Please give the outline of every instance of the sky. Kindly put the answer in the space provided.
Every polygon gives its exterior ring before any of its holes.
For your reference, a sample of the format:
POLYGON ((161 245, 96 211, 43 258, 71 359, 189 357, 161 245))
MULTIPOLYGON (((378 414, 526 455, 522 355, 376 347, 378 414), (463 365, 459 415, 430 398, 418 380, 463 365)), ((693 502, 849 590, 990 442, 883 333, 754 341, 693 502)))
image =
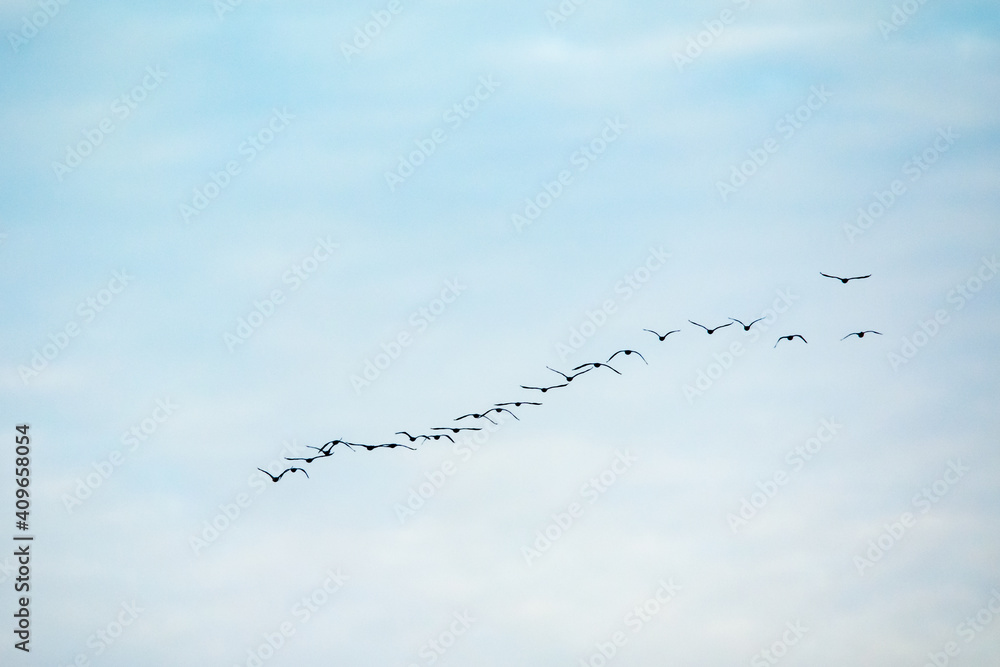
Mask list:
POLYGON ((1000 472, 998 400, 1000 185, 1000 16, 994 3, 738 1, 677 4, 564 0, 509 4, 390 0, 353 4, 219 0, 175 3, 0 0, 0 273, 4 282, 0 379, 6 443, 0 456, 0 502, 9 521, 0 558, 0 604, 7 619, 28 608, 28 653, 8 620, 3 665, 480 665, 995 665, 1000 657, 1000 472), (269 478, 331 440, 414 447, 349 450, 344 446, 273 483, 269 478), (624 349, 637 350, 542 394, 566 372, 624 349), (28 592, 18 591, 17 537, 31 536, 28 592), (17 479, 29 479, 28 527, 16 528, 17 479), (18 424, 29 432, 28 475, 17 458, 18 424), (526 400, 494 420, 456 417, 526 400), (396 431, 452 437, 412 442, 396 431))

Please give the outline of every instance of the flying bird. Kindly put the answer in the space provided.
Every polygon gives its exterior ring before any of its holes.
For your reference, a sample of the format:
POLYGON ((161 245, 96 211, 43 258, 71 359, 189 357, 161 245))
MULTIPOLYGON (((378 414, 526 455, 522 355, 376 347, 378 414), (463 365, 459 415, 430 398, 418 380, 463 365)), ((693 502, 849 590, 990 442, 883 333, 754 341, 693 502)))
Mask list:
POLYGON ((862 339, 866 333, 871 333, 879 335, 884 335, 879 332, 872 330, 864 330, 866 331, 853 332, 842 338, 841 341, 851 336, 857 336, 862 339))
POLYGON ((616 352, 609 357, 608 362, 610 362, 613 358, 619 354, 624 354, 628 356, 634 353, 638 356, 648 365, 648 363, 643 356, 638 352, 634 350, 628 349, 624 349, 616 352))
POLYGON ((479 427, 432 427, 431 431, 432 430, 451 430, 452 432, 457 434, 461 431, 474 431, 483 430, 479 427))
POLYGON ((270 473, 262 469, 258 468, 259 470, 267 475, 271 478, 272 482, 278 482, 285 473, 292 472, 300 471, 307 475, 307 479, 309 476, 307 471, 302 468, 294 467, 290 467, 285 470, 276 477, 270 473))
POLYGON ((455 418, 455 422, 456 421, 469 417, 477 419, 485 418, 492 423, 497 424, 485 414, 470 413, 465 415, 455 418))
POLYGON ((543 393, 544 393, 551 389, 563 387, 567 387, 568 383, 560 384, 545 387, 540 387, 520 385, 522 387, 520 388, 538 390, 543 393))
POLYGON ((788 340, 790 341, 797 337, 801 339, 804 343, 808 343, 805 338, 798 334, 794 334, 792 335, 788 335, 779 337, 774 346, 775 348, 780 340, 788 340))
POLYGON ((738 323, 743 327, 745 331, 749 331, 752 325, 757 322, 766 318, 761 317, 754 320, 748 324, 746 324, 739 320, 735 318, 729 318, 733 321, 738 323))
POLYGON ((401 447, 412 450, 412 451, 416 451, 415 448, 409 446, 404 444, 396 443, 386 443, 378 445, 368 446, 373 448, 377 447, 381 447, 392 448, 401 447))
POLYGON ((561 375, 566 379, 567 383, 572 381, 577 376, 590 371, 593 369, 588 369, 580 373, 577 373, 573 375, 568 375, 550 367, 546 366, 546 368, 561 375))
POLYGON ((666 337, 673 333, 679 332, 681 330, 672 330, 662 335, 653 330, 649 329, 642 329, 645 331, 652 333, 658 337, 661 342, 665 340, 666 337))
POLYGON ((508 402, 493 404, 496 406, 502 407, 503 406, 513 405, 516 407, 520 407, 522 404, 527 405, 532 405, 539 406, 543 404, 539 402, 521 401, 517 401, 515 402, 508 402))
POLYGON ((315 460, 319 458, 323 458, 328 457, 333 455, 333 451, 329 451, 323 452, 311 457, 285 457, 286 460, 291 461, 303 461, 307 463, 311 463, 315 460))
POLYGON ((596 362, 588 362, 577 367, 572 370, 578 370, 587 366, 591 366, 593 368, 606 367, 613 371, 617 374, 621 375, 621 373, 606 363, 596 362))
POLYGON ((709 335, 713 334, 716 330, 732 325, 733 322, 731 320, 729 323, 712 328, 711 329, 700 324, 692 321, 688 319, 689 322, 706 330, 709 335))
POLYGON ((862 276, 858 276, 845 278, 827 274, 820 272, 823 276, 839 280, 845 284, 852 280, 863 279, 871 277, 871 274, 866 275, 862 276))
POLYGON ((520 421, 518 417, 512 412, 509 409, 501 407, 494 407, 484 412, 484 416, 490 412, 497 412, 498 414, 502 412, 506 412, 512 415, 516 420, 520 421))
POLYGON ((308 446, 306 447, 314 449, 323 453, 332 452, 332 448, 338 444, 343 444, 349 448, 353 450, 350 443, 339 439, 335 439, 328 442, 320 447, 308 446))
POLYGON ((410 442, 413 442, 420 438, 426 439, 430 439, 432 436, 422 434, 414 436, 405 431, 401 431, 399 432, 395 432, 395 434, 400 434, 404 435, 408 438, 410 442))

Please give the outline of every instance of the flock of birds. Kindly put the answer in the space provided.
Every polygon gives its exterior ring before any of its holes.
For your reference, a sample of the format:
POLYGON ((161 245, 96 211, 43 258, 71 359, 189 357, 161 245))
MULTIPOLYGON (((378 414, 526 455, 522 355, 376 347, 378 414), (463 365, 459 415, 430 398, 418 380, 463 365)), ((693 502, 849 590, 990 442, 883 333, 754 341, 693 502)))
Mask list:
MULTIPOLYGON (((589 362, 576 366, 567 373, 548 366, 545 368, 563 377, 562 383, 545 386, 520 385, 522 389, 538 391, 543 394, 551 390, 565 387, 582 374, 605 368, 621 376, 620 372, 609 364, 619 355, 630 356, 634 354, 646 364, 649 364, 641 353, 632 349, 622 349, 615 352, 604 362, 589 362)), ((412 445, 395 442, 372 444, 351 442, 335 438, 319 447, 307 446, 318 452, 314 455, 305 457, 284 457, 289 461, 300 461, 309 464, 318 459, 332 456, 336 445, 342 445, 353 451, 358 447, 370 451, 380 448, 402 448, 416 450, 412 445)), ((439 433, 415 434, 399 430, 395 435, 402 435, 411 443, 438 441, 443 438, 455 443, 448 431, 456 435, 463 431, 480 431, 482 427, 452 426, 435 426, 429 429, 439 433)), ((509 407, 519 408, 524 405, 541 406, 540 402, 520 400, 497 403, 482 412, 468 413, 454 418, 455 423, 466 419, 485 420, 495 425, 489 414, 509 413, 515 420, 521 420, 509 407)), ((742 325, 744 331, 750 331, 752 326, 765 318, 758 318, 748 323, 730 317, 729 322, 711 328, 688 319, 691 324, 703 329, 710 335, 723 328, 736 324, 742 325)), ((287 473, 302 472, 308 478, 308 472, 302 467, 290 466, 277 475, 258 468, 274 482, 278 482, 287 473)), ((844 285, 850 281, 870 278, 871 274, 861 276, 841 277, 820 272, 822 276, 841 281, 844 285)), ((852 336, 863 338, 867 334, 883 335, 874 329, 849 333, 840 339, 842 341, 852 336)), ((680 329, 671 330, 661 334, 652 329, 642 329, 657 337, 661 343, 671 334, 678 333, 680 329)), ((779 337, 773 347, 784 340, 791 341, 797 338, 804 343, 809 343, 801 334, 787 334, 779 337)))

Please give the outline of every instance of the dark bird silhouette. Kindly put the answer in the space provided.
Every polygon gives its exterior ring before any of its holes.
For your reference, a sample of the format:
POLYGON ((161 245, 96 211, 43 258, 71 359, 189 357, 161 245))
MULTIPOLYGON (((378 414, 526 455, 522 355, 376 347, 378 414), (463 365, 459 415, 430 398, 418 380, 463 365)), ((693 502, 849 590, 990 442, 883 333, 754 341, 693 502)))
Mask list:
POLYGON ((512 415, 516 420, 520 421, 518 417, 512 412, 506 408, 500 407, 494 407, 484 413, 484 415, 493 412, 497 412, 498 414, 502 412, 506 412, 512 415))
POLYGON ((465 415, 455 418, 455 422, 456 421, 469 417, 477 419, 485 418, 492 423, 497 424, 485 414, 474 413, 470 413, 465 415))
POLYGON ((338 444, 343 444, 349 448, 354 449, 351 447, 351 443, 339 439, 335 439, 328 442, 320 447, 308 446, 306 447, 314 449, 323 453, 332 452, 332 448, 338 444))
POLYGON ((432 430, 451 430, 452 432, 457 434, 461 431, 474 431, 483 430, 479 427, 432 427, 431 431, 432 430))
POLYGON ((871 277, 871 274, 860 276, 844 278, 842 277, 831 275, 820 272, 823 276, 839 280, 845 284, 852 280, 863 279, 871 277))
POLYGON ((412 451, 416 451, 415 448, 409 446, 404 444, 396 443, 383 443, 385 444, 374 445, 368 447, 375 448, 381 447, 392 448, 401 447, 412 450, 412 451))
POLYGON ((713 334, 716 330, 732 325, 732 321, 726 324, 722 325, 716 327, 711 329, 700 324, 692 321, 688 319, 689 322, 706 330, 709 335, 713 334))
POLYGON ((649 329, 642 329, 645 331, 652 333, 658 337, 659 341, 664 341, 666 337, 673 333, 679 332, 681 330, 672 330, 662 335, 653 330, 649 329))
POLYGON ((532 405, 539 406, 543 404, 539 402, 521 401, 515 402, 508 402, 493 404, 499 407, 513 405, 516 407, 520 407, 522 405, 532 405))
POLYGON ((609 357, 608 362, 610 362, 613 358, 619 354, 624 354, 628 356, 632 354, 636 354, 640 358, 648 365, 648 363, 643 356, 638 352, 634 350, 627 349, 623 349, 616 352, 609 357))
POLYGON ((613 371, 617 374, 621 375, 621 373, 609 365, 605 363, 597 362, 588 362, 577 367, 572 370, 578 370, 585 367, 589 366, 595 368, 606 367, 613 371))
POLYGON ((433 434, 429 437, 436 441, 443 437, 446 438, 453 443, 455 442, 453 438, 450 435, 446 434, 433 434))
POLYGON ((538 390, 543 393, 544 393, 551 389, 563 387, 567 387, 568 383, 554 385, 547 387, 540 387, 520 385, 522 387, 520 388, 538 390))
POLYGON ((792 335, 788 335, 779 337, 774 346, 775 348, 780 340, 788 340, 790 341, 797 337, 801 339, 804 343, 808 343, 805 338, 798 334, 794 334, 792 335))
POLYGON ((323 452, 311 457, 285 457, 286 460, 291 461, 303 461, 307 463, 311 463, 315 460, 319 458, 323 458, 328 457, 333 455, 333 451, 329 451, 323 452))
POLYGON ((872 330, 864 330, 866 331, 853 332, 842 338, 841 341, 851 336, 857 336, 862 339, 866 333, 871 333, 879 335, 884 335, 879 332, 872 330))
POLYGON ((546 368, 550 370, 559 374, 565 378, 567 383, 571 382, 577 376, 590 371, 593 369, 588 369, 580 373, 577 373, 573 375, 568 375, 550 367, 546 366, 546 368))
POLYGON ((395 432, 395 434, 400 434, 404 435, 408 438, 411 443, 421 438, 426 439, 430 439, 432 436, 422 434, 414 436, 405 431, 401 431, 399 432, 395 432))
POLYGON ((292 472, 300 471, 307 475, 307 479, 309 476, 307 471, 302 468, 294 467, 290 467, 285 470, 276 477, 270 473, 262 469, 258 468, 259 470, 267 475, 271 478, 272 482, 278 482, 285 473, 292 472))
POLYGON ((748 324, 746 324, 739 320, 735 318, 729 318, 733 321, 738 323, 743 327, 745 331, 749 331, 752 325, 757 322, 766 318, 761 317, 754 320, 748 324))

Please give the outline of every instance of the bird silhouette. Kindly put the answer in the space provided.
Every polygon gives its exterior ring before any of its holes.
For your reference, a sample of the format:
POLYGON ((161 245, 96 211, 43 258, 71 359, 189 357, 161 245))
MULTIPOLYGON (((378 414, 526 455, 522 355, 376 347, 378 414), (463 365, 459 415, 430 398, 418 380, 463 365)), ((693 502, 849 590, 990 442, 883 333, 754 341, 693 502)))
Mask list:
POLYGON ((485 414, 474 413, 470 413, 465 415, 455 418, 455 422, 456 421, 469 417, 477 419, 485 418, 492 423, 497 424, 485 414))
POLYGON ((332 452, 332 448, 338 444, 343 444, 349 448, 353 450, 350 443, 339 439, 335 439, 328 442, 321 446, 322 447, 306 446, 309 448, 315 449, 321 452, 332 452))
POLYGON ((516 407, 520 407, 522 405, 532 405, 539 406, 543 404, 539 402, 521 401, 514 402, 508 402, 493 404, 499 407, 513 405, 516 407))
POLYGON ((588 372, 593 369, 588 369, 580 373, 577 373, 573 375, 568 375, 550 367, 546 366, 546 368, 561 375, 566 379, 567 383, 571 382, 574 378, 584 373, 588 372))
POLYGON ((608 362, 610 362, 613 358, 619 354, 624 354, 628 356, 634 353, 641 358, 648 366, 648 363, 643 356, 638 352, 634 350, 628 349, 624 349, 616 352, 609 357, 608 362))
POLYGON ((726 324, 722 325, 716 327, 711 329, 700 324, 692 321, 688 320, 689 322, 706 330, 709 335, 713 334, 716 330, 732 325, 733 323, 732 321, 726 324))
POLYGON ((307 463, 311 463, 315 460, 319 458, 323 458, 328 457, 333 455, 333 451, 326 452, 322 452, 314 456, 310 457, 285 457, 286 460, 291 461, 303 461, 307 463))
POLYGON ((871 274, 866 275, 862 276, 858 276, 845 278, 837 276, 826 274, 820 271, 820 274, 826 277, 836 279, 840 281, 845 284, 852 280, 863 279, 871 277, 871 274))
POLYGON ((408 438, 411 443, 421 438, 426 439, 430 439, 432 436, 420 434, 415 436, 410 434, 405 431, 399 431, 394 434, 400 434, 404 435, 408 438))
POLYGON ((779 337, 774 346, 775 348, 780 340, 788 340, 790 341, 797 337, 801 339, 804 343, 808 343, 805 338, 798 334, 791 335, 787 335, 779 337))
POLYGON ((267 475, 271 478, 272 482, 278 482, 285 473, 292 472, 300 471, 307 475, 307 479, 309 476, 307 471, 302 468, 294 467, 290 467, 285 470, 276 477, 270 473, 262 469, 258 468, 259 470, 267 475))
POLYGON ((585 367, 589 366, 595 368, 606 367, 613 371, 617 374, 621 375, 621 373, 609 365, 605 363, 597 362, 588 362, 577 367, 572 370, 578 370, 585 367))
POLYGON ((493 407, 485 412, 484 415, 490 412, 497 412, 498 414, 502 412, 506 412, 512 415, 516 420, 520 421, 518 417, 512 412, 506 408, 500 407, 493 407))
POLYGON ((842 338, 841 341, 851 336, 857 336, 862 339, 866 333, 871 333, 879 335, 884 335, 879 332, 872 330, 864 330, 866 331, 854 332, 850 333, 842 338))
POLYGON ((757 322, 766 318, 761 317, 754 320, 748 324, 745 324, 741 321, 735 318, 729 318, 733 321, 738 323, 743 327, 745 331, 749 331, 752 325, 757 322))
POLYGON ((483 430, 479 427, 432 427, 431 431, 432 430, 451 430, 452 432, 457 434, 461 431, 474 431, 483 430))
POLYGON ((409 446, 404 444, 396 443, 385 443, 383 444, 375 445, 371 447, 381 447, 392 448, 401 447, 412 450, 412 451, 416 451, 415 448, 409 446))
POLYGON ((538 390, 543 393, 547 392, 549 390, 556 388, 564 387, 568 386, 568 382, 563 384, 559 384, 546 387, 540 387, 520 385, 522 388, 527 389, 538 390))
POLYGON ((642 329, 645 331, 652 333, 658 337, 659 341, 664 341, 666 337, 673 333, 679 332, 681 330, 672 330, 662 335, 655 331, 650 329, 642 329))

